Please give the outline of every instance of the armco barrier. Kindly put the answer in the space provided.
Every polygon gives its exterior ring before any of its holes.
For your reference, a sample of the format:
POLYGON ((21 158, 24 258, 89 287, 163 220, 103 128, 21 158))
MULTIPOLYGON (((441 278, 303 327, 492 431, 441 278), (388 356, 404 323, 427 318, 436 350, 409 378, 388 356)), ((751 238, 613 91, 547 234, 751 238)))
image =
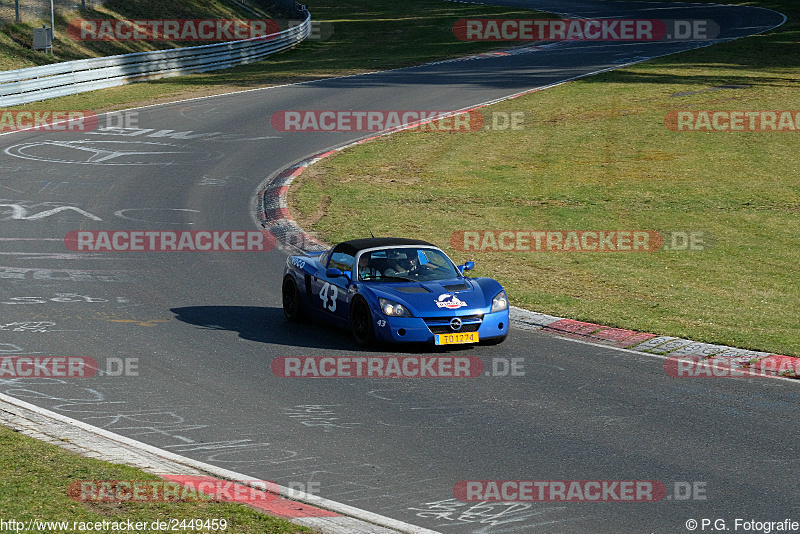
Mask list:
POLYGON ((125 84, 141 79, 174 76, 188 73, 209 71, 257 61, 268 55, 293 47, 310 34, 310 13, 303 10, 304 20, 299 25, 272 35, 222 43, 175 49, 119 55, 64 62, 54 64, 0 72, 0 106, 11 106, 125 84))

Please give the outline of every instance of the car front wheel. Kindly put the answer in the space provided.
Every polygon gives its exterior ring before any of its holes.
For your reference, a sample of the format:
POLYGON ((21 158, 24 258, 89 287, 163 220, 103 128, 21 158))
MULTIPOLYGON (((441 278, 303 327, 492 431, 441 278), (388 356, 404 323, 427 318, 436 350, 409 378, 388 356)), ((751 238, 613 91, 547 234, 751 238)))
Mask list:
POLYGON ((375 341, 375 336, 371 313, 368 304, 364 299, 359 297, 352 301, 350 318, 352 333, 355 340, 358 344, 364 347, 368 347, 374 345, 375 341))

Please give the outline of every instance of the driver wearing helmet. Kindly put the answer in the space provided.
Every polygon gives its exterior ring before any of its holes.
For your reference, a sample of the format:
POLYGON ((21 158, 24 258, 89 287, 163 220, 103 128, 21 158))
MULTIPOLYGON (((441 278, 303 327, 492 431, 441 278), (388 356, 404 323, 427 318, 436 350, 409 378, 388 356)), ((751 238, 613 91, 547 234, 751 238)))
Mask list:
POLYGON ((419 267, 419 259, 416 254, 409 254, 402 258, 398 259, 397 263, 401 270, 407 273, 410 273, 417 270, 419 267))
POLYGON ((397 251, 389 255, 389 262, 390 266, 384 272, 385 275, 390 276, 394 275, 407 276, 420 273, 421 268, 421 264, 418 252, 414 250, 407 251, 397 251))

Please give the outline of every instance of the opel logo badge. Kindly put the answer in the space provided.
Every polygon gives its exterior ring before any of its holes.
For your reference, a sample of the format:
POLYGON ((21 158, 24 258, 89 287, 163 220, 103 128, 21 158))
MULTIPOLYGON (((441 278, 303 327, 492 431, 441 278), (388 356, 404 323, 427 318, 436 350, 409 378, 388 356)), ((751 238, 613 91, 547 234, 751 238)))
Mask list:
POLYGON ((450 326, 453 331, 457 331, 461 329, 462 325, 462 321, 459 318, 455 317, 450 322, 450 326))

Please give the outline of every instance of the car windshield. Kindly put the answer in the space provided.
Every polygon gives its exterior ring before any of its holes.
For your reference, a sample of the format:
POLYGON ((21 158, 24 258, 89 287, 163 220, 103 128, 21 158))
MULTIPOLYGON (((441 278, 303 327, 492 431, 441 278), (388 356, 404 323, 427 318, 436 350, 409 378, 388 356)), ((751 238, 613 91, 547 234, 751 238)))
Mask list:
POLYGON ((358 263, 358 280, 365 281, 394 282, 400 281, 423 282, 457 278, 461 275, 447 256, 440 250, 428 248, 402 247, 404 248, 387 248, 365 252, 360 255, 358 263))

